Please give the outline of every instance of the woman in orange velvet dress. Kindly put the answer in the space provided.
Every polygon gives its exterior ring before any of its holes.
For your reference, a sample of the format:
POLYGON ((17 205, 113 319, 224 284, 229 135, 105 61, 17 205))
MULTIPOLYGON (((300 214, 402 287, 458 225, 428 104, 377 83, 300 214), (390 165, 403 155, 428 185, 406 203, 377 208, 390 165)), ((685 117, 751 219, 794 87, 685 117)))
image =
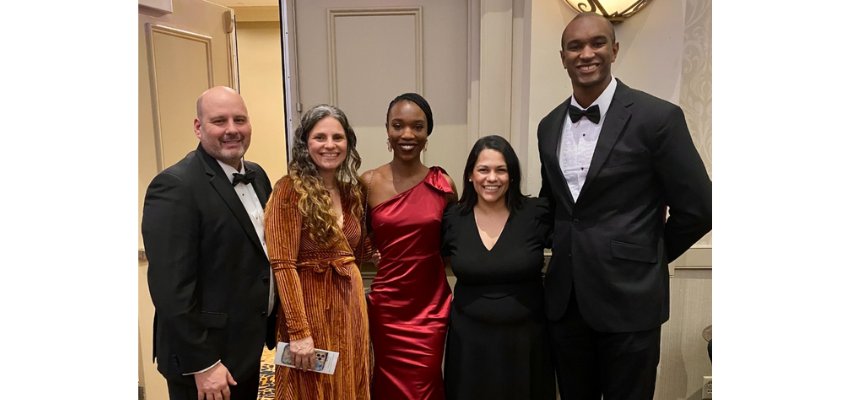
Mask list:
POLYGON ((354 132, 342 111, 332 106, 319 105, 306 112, 296 133, 288 175, 277 181, 266 209, 266 240, 280 305, 276 328, 278 341, 289 342, 296 369, 277 365, 275 376, 275 399, 322 399, 326 400, 369 399, 370 365, 367 313, 362 280, 358 265, 365 252, 363 228, 363 193, 355 172, 360 164, 354 132), (340 352, 334 375, 322 374, 308 370, 316 363, 316 348, 340 352))
POLYGON ((390 103, 387 116, 388 149, 393 152, 393 158, 389 163, 364 173, 361 179, 366 184, 372 244, 380 252, 380 262, 368 296, 369 318, 375 362, 372 390, 373 399, 444 399, 442 362, 451 296, 440 251, 440 232, 442 215, 447 202, 456 200, 454 184, 441 167, 425 167, 420 158, 433 128, 433 119, 429 103, 417 93, 407 93, 397 97, 390 103))

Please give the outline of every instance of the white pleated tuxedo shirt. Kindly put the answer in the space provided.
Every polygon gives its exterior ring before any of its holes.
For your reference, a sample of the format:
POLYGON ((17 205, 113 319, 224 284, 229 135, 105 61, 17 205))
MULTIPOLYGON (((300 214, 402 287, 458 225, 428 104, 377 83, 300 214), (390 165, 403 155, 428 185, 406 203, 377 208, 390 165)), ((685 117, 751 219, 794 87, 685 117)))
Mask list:
MULTIPOLYGON (((604 122, 616 88, 617 82, 612 76, 611 82, 601 94, 588 108, 598 104, 600 111, 600 119, 597 125, 585 117, 574 123, 570 118, 568 112, 565 118, 559 148, 559 164, 561 171, 567 182, 574 201, 577 201, 586 179, 588 169, 604 122)), ((581 109, 586 110, 578 104, 573 96, 571 96, 571 104, 581 109)))

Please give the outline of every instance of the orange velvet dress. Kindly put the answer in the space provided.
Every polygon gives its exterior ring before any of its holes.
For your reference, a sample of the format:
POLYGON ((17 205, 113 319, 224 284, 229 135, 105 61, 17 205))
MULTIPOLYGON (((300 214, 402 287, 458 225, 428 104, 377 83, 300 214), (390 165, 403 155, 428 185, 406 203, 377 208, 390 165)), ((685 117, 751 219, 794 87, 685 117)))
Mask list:
POLYGON ((297 208, 297 196, 290 177, 286 176, 277 182, 267 205, 265 219, 265 240, 279 298, 276 333, 278 341, 288 342, 312 336, 315 348, 340 352, 334 375, 328 375, 276 365, 275 380, 275 399, 306 399, 329 400, 368 399, 371 374, 367 312, 362 279, 355 256, 361 256, 361 221, 349 213, 344 214, 343 231, 345 238, 334 243, 317 243, 311 239, 302 223, 303 217, 297 208))

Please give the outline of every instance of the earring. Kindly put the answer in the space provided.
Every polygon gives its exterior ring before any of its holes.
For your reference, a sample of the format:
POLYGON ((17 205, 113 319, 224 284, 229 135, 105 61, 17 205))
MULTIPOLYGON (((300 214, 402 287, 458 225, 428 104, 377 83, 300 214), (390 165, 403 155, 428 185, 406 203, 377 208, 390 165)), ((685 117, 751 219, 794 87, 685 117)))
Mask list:
POLYGON ((426 141, 423 148, 423 151, 427 151, 428 149, 428 142, 426 141))
POLYGON ((392 150, 389 140, 386 141, 387 147, 388 152, 392 152, 392 150))

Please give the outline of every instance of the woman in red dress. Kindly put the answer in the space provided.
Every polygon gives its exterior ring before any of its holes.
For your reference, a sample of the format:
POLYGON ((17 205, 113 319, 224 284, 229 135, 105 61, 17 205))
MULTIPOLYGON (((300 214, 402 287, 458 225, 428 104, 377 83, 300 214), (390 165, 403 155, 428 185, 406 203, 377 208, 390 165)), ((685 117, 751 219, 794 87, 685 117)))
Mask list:
POLYGON ((388 150, 393 153, 393 159, 388 163, 366 172, 361 177, 367 188, 368 215, 373 245, 380 253, 380 262, 368 296, 369 321, 374 353, 374 368, 371 394, 373 399, 444 399, 444 389, 441 369, 451 296, 440 251, 440 234, 442 214, 447 203, 456 201, 456 190, 453 182, 441 167, 425 167, 420 158, 433 128, 433 119, 429 103, 417 93, 405 93, 395 98, 388 107, 387 118, 388 150))

